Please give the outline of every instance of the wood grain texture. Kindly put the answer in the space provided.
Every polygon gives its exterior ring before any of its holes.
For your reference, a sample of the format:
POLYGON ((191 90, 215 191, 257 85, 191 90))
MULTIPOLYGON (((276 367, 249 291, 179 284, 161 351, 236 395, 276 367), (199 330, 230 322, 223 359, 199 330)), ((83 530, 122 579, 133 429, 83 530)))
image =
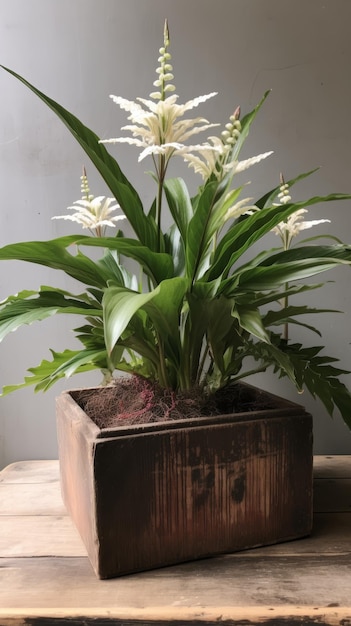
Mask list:
POLYGON ((100 581, 94 578, 90 565, 85 559, 80 558, 4 560, 3 565, 8 582, 0 587, 0 607, 11 606, 11 610, 60 608, 68 611, 83 607, 87 616, 102 608, 109 609, 131 618, 139 611, 146 618, 152 607, 164 607, 166 614, 175 619, 180 610, 193 610, 193 615, 200 609, 213 610, 220 605, 222 609, 269 606, 275 608, 314 606, 320 609, 336 606, 350 606, 350 590, 351 586, 350 555, 338 556, 336 567, 333 556, 310 556, 304 560, 295 556, 268 558, 263 556, 247 559, 243 556, 232 556, 206 560, 107 581, 100 581))
POLYGON ((59 481, 58 461, 54 460, 37 460, 33 461, 24 461, 12 463, 0 472, 0 483, 35 483, 44 484, 59 481))
POLYGON ((144 428, 109 431, 109 437, 101 437, 96 425, 80 407, 69 392, 57 397, 57 426, 63 499, 87 549, 88 556, 98 577, 104 579, 257 546, 271 544, 309 535, 312 525, 312 417, 301 407, 266 396, 267 409, 258 408, 249 414, 239 413, 198 418, 186 423, 174 421, 171 428, 164 422, 152 426, 151 430, 144 428))
POLYGON ((323 459, 317 459, 318 470, 315 485, 320 483, 321 497, 327 506, 327 512, 315 513, 312 537, 290 542, 104 581, 98 581, 93 572, 80 539, 67 514, 57 514, 59 496, 58 465, 56 461, 43 463, 27 462, 25 471, 19 467, 9 467, 0 474, 0 484, 6 497, 0 503, 0 626, 157 626, 213 626, 223 621, 228 626, 277 626, 312 625, 351 626, 351 513, 348 508, 351 493, 347 475, 351 457, 339 457, 333 473, 329 458, 323 472, 323 459), (40 483, 46 496, 40 500, 40 483), (31 488, 33 507, 31 511, 31 488))
POLYGON ((178 610, 175 618, 172 611, 166 611, 161 607, 151 607, 149 611, 136 611, 133 617, 108 609, 101 609, 97 612, 92 611, 91 616, 85 617, 77 610, 72 612, 66 611, 53 612, 49 610, 35 611, 19 612, 10 618, 4 618, 1 622, 2 626, 128 626, 143 626, 171 624, 175 626, 214 626, 220 623, 226 626, 343 626, 351 626, 351 615, 349 607, 327 607, 323 609, 314 606, 296 607, 289 609, 277 609, 267 606, 258 608, 249 606, 243 610, 233 607, 227 611, 220 606, 213 610, 201 609, 194 611, 188 608, 184 611, 178 610))

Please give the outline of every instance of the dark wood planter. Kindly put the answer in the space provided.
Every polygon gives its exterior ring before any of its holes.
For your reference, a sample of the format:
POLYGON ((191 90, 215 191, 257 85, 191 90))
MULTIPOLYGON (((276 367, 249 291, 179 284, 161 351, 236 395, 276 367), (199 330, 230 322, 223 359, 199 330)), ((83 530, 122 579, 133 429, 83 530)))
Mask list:
POLYGON ((77 392, 64 392, 57 400, 57 420, 62 493, 65 504, 83 539, 92 565, 98 577, 107 578, 257 546, 266 545, 308 535, 312 525, 312 418, 302 407, 261 391, 249 388, 271 408, 252 412, 100 430, 75 401, 77 392))

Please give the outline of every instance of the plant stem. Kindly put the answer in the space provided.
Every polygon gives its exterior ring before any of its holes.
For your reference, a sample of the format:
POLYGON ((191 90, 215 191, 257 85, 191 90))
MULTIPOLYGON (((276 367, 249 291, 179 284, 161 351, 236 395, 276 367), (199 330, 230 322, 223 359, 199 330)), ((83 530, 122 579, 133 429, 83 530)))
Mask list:
POLYGON ((197 377, 196 381, 197 385, 200 385, 200 383, 205 364, 207 356, 208 356, 209 352, 209 347, 208 342, 203 350, 203 354, 200 361, 198 369, 197 377))
MULTIPOLYGON (((288 322, 285 322, 284 326, 283 335, 283 339, 287 341, 288 341, 289 337, 289 327, 288 322)), ((285 296, 283 299, 283 308, 285 308, 285 310, 288 306, 288 296, 285 296)), ((289 290, 288 289, 288 282, 285 286, 285 291, 289 290)))
POLYGON ((159 334, 160 333, 157 333, 158 341, 159 362, 160 382, 161 386, 165 388, 169 388, 170 386, 167 371, 164 353, 164 351, 162 348, 162 340, 159 334))
POLYGON ((161 246, 161 225, 162 203, 163 189, 165 176, 167 167, 165 156, 161 154, 159 155, 157 171, 158 185, 158 189, 156 201, 156 224, 158 229, 158 233, 157 246, 159 253, 161 246))
POLYGON ((233 378, 232 377, 232 382, 235 382, 252 375, 266 371, 267 367, 266 364, 265 366, 261 366, 260 368, 253 369, 246 372, 233 378))

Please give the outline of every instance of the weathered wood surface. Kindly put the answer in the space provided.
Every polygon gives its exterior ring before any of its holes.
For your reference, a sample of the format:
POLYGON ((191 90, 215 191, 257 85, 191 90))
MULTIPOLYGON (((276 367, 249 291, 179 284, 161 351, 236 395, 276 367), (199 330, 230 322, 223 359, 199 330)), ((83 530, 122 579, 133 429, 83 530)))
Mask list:
MULTIPOLYGON (((259 391, 249 388, 248 401, 272 402, 271 408, 252 410, 249 415, 240 413, 194 418, 189 423, 167 422, 142 426, 122 434, 118 428, 106 438, 70 394, 65 392, 57 398, 57 428, 63 500, 82 538, 95 573, 101 580, 188 561, 303 537, 310 534, 312 525, 312 416, 301 407, 259 391)), ((241 392, 248 394, 246 387, 241 392)))
POLYGON ((309 624, 351 626, 351 457, 316 458, 315 499, 315 513, 314 531, 310 538, 144 573, 101 582, 96 578, 86 557, 82 542, 60 503, 57 461, 14 463, 0 473, 0 626, 108 626, 139 626, 170 623, 174 626, 214 624, 223 620, 232 626, 309 624))

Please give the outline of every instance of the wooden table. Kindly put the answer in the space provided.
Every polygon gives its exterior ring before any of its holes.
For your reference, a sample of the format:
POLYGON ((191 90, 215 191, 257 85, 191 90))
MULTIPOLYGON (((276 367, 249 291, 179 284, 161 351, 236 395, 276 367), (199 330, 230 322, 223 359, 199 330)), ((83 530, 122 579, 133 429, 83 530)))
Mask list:
POLYGON ((57 461, 35 461, 14 463, 0 472, 0 626, 36 625, 47 626, 107 626, 113 624, 128 626, 153 626, 165 623, 180 626, 192 624, 206 626, 224 622, 230 626, 308 624, 351 626, 351 456, 315 457, 315 520, 313 534, 310 538, 273 546, 105 581, 97 580, 86 557, 84 547, 63 506, 60 496, 57 461))

